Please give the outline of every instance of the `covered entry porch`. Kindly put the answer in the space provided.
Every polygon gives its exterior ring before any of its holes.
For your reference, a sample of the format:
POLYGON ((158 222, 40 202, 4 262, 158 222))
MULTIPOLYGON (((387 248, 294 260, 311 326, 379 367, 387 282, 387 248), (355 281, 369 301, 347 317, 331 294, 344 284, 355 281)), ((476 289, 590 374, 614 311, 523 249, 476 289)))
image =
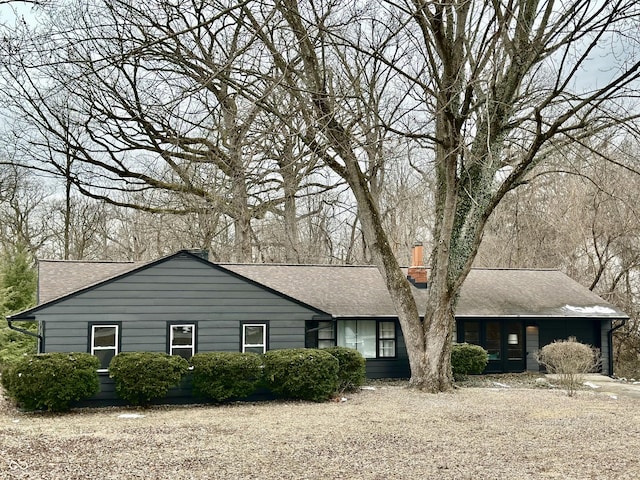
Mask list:
MULTIPOLYGON (((534 371, 540 371, 540 366, 535 358, 539 349, 556 340, 564 340, 574 336, 579 342, 588 344, 600 350, 605 357, 609 354, 608 333, 611 324, 609 320, 591 319, 546 319, 542 318, 530 319, 508 318, 463 318, 456 321, 457 341, 461 343, 465 342, 482 346, 489 353, 489 361, 484 373, 500 373, 534 371)), ((602 365, 606 371, 607 365, 602 365)))

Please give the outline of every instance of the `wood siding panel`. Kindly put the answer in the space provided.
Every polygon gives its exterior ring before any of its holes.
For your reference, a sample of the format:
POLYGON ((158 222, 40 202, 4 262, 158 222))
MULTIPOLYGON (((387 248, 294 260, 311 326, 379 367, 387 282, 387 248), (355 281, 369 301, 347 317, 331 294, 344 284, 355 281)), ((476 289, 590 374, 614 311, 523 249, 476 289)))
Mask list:
POLYGON ((185 255, 172 258, 164 262, 93 288, 38 311, 37 319, 46 323, 45 351, 88 351, 89 327, 90 322, 110 323, 121 322, 121 351, 166 351, 167 322, 197 323, 197 351, 240 351, 241 322, 269 323, 269 343, 271 349, 304 347, 304 322, 311 319, 316 312, 242 279, 185 255))
POLYGON ((601 348, 600 327, 600 320, 588 319, 542 319, 537 322, 539 326, 540 343, 540 347, 553 342, 555 340, 566 340, 570 337, 576 337, 577 341, 595 346, 597 348, 601 348))

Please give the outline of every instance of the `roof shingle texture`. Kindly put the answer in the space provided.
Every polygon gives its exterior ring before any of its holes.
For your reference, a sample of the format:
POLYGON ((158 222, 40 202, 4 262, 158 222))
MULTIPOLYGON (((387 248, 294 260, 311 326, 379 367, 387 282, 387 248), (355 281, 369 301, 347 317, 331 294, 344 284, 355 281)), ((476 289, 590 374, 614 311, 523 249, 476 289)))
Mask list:
MULTIPOLYGON (((506 269, 472 269, 462 288, 456 314, 457 317, 593 317, 626 318, 625 314, 561 272, 554 270, 506 269)), ((341 317, 358 316, 396 316, 395 311, 381 276, 376 267, 363 266, 254 264, 220 264, 221 267, 332 315, 341 317)), ((40 304, 138 268, 143 265, 130 262, 96 262, 40 261, 39 265, 40 283, 40 304)), ((428 290, 413 288, 420 312, 424 311, 428 290)))
POLYGON ((63 260, 38 260, 38 303, 42 304, 57 298, 131 270, 142 264, 131 262, 69 261, 63 260))

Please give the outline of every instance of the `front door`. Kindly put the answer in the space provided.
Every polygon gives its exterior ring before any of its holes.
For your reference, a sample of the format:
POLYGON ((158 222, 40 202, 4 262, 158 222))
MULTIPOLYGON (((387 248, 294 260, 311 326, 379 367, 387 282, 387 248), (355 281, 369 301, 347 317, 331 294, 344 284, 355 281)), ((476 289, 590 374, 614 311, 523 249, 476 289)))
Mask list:
POLYGON ((524 322, 517 320, 502 320, 484 319, 482 320, 464 320, 458 322, 458 341, 480 345, 488 352, 489 360, 485 373, 521 372, 526 370, 525 357, 525 347, 524 322))

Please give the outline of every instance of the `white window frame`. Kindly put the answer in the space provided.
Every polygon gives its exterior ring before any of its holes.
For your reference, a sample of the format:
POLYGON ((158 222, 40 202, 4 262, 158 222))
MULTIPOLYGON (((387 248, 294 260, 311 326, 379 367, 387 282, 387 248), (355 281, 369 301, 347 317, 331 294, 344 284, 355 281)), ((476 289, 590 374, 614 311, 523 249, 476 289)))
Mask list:
POLYGON ((241 349, 242 353, 245 353, 247 348, 262 348, 262 353, 265 353, 267 350, 267 333, 268 325, 265 323, 242 323, 242 336, 241 349), (246 344, 246 327, 262 327, 262 342, 259 344, 246 344))
POLYGON ((170 324, 169 327, 170 336, 169 341, 169 355, 175 355, 174 349, 184 349, 191 348, 191 358, 195 353, 196 333, 197 325, 194 323, 182 323, 180 324, 170 324), (191 327, 191 345, 173 345, 174 337, 174 328, 183 328, 186 327, 191 327))
MULTIPOLYGON (((91 324, 91 346, 90 351, 91 355, 95 355, 95 352, 97 351, 114 350, 114 356, 119 355, 119 331, 120 325, 116 324, 91 324), (115 346, 95 346, 95 334, 96 328, 115 328, 115 346)), ((107 372, 109 368, 104 368, 100 367, 97 372, 107 372)))

